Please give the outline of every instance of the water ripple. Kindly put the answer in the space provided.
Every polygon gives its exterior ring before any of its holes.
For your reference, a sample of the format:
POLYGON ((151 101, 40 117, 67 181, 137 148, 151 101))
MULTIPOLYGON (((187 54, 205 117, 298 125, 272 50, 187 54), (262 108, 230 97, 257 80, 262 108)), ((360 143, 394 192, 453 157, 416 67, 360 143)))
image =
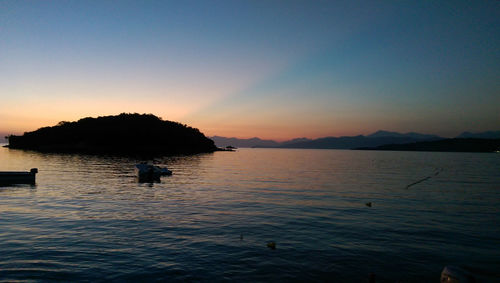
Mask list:
POLYGON ((436 282, 444 265, 464 265, 486 281, 494 281, 500 278, 500 253, 491 248, 500 245, 500 210, 497 206, 500 162, 494 154, 469 154, 316 150, 245 149, 230 153, 221 152, 191 156, 158 158, 154 161, 175 171, 173 175, 153 184, 138 183, 133 171, 137 159, 78 155, 41 154, 1 148, 0 153, 0 170, 20 170, 38 167, 37 186, 0 187, 0 281, 294 281, 364 282, 372 271, 377 274, 377 282, 436 282), (426 176, 432 177, 407 189, 407 185, 426 176), (266 247, 269 241, 276 241, 276 251, 266 247))

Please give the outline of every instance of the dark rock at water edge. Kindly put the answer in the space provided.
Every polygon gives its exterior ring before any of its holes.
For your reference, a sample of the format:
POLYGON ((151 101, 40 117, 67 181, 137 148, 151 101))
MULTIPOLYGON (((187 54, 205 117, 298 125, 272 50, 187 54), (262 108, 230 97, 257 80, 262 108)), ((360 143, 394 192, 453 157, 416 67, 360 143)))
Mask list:
POLYGON ((61 122, 57 125, 52 127, 44 127, 32 132, 27 132, 20 136, 8 135, 9 148, 18 149, 25 149, 48 152, 64 152, 77 153, 129 155, 144 154, 158 155, 189 154, 212 152, 218 150, 213 141, 196 129, 180 123, 164 120, 152 114, 131 114, 123 113, 115 116, 104 116, 96 118, 87 117, 74 122, 61 122))

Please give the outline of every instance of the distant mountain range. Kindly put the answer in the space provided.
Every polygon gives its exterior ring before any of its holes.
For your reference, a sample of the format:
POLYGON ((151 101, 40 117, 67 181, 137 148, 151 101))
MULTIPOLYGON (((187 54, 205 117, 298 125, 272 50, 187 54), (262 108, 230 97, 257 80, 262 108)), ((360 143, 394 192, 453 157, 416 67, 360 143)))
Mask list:
MULTIPOLYGON (((412 132, 406 133, 402 133, 380 130, 372 134, 366 136, 362 135, 355 136, 327 137, 315 139, 301 138, 291 140, 283 142, 278 142, 271 140, 264 140, 257 138, 243 139, 233 138, 229 138, 217 136, 209 137, 214 141, 217 146, 222 147, 230 146, 241 147, 276 148, 282 148, 337 149, 349 149, 365 147, 377 147, 382 145, 395 144, 405 144, 418 142, 444 140, 445 138, 435 135, 423 134, 412 132)), ((494 138, 500 138, 500 131, 490 131, 486 132, 476 133, 465 132, 456 137, 458 138, 477 138, 481 139, 494 138)))

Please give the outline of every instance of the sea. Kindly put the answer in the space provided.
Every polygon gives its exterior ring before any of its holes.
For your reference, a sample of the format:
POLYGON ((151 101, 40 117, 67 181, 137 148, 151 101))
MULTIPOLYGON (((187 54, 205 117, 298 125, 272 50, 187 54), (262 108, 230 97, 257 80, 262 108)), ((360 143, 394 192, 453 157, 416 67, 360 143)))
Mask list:
POLYGON ((27 171, 37 167, 36 185, 13 185, 0 187, 0 281, 63 282, 141 281, 256 282, 367 282, 371 276, 378 282, 438 282, 444 266, 457 266, 474 274, 478 282, 500 282, 500 153, 458 153, 291 149, 239 149, 234 152, 218 152, 188 156, 158 157, 148 160, 130 157, 43 153, 0 147, 0 171, 27 171), (173 170, 173 175, 162 177, 160 183, 139 183, 133 167, 143 160, 173 170))

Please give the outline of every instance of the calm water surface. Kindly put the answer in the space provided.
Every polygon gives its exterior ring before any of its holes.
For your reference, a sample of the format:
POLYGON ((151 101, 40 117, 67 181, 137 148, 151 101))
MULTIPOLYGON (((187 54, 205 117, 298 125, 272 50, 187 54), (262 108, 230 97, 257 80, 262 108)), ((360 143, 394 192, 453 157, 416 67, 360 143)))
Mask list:
POLYGON ((49 154, 0 148, 0 170, 28 170, 33 167, 39 168, 36 186, 22 185, 0 187, 0 281, 104 281, 161 280, 184 281, 313 281, 366 282, 370 272, 376 273, 377 282, 437 282, 444 265, 458 265, 469 269, 485 282, 500 282, 500 154, 388 152, 331 150, 251 149, 183 157, 158 158, 155 162, 174 171, 174 176, 162 177, 161 183, 138 184, 134 174, 134 164, 140 161, 128 158, 49 154), (266 242, 276 241, 276 250, 267 249, 266 242), (428 177, 425 181, 406 188, 410 184, 428 177))

